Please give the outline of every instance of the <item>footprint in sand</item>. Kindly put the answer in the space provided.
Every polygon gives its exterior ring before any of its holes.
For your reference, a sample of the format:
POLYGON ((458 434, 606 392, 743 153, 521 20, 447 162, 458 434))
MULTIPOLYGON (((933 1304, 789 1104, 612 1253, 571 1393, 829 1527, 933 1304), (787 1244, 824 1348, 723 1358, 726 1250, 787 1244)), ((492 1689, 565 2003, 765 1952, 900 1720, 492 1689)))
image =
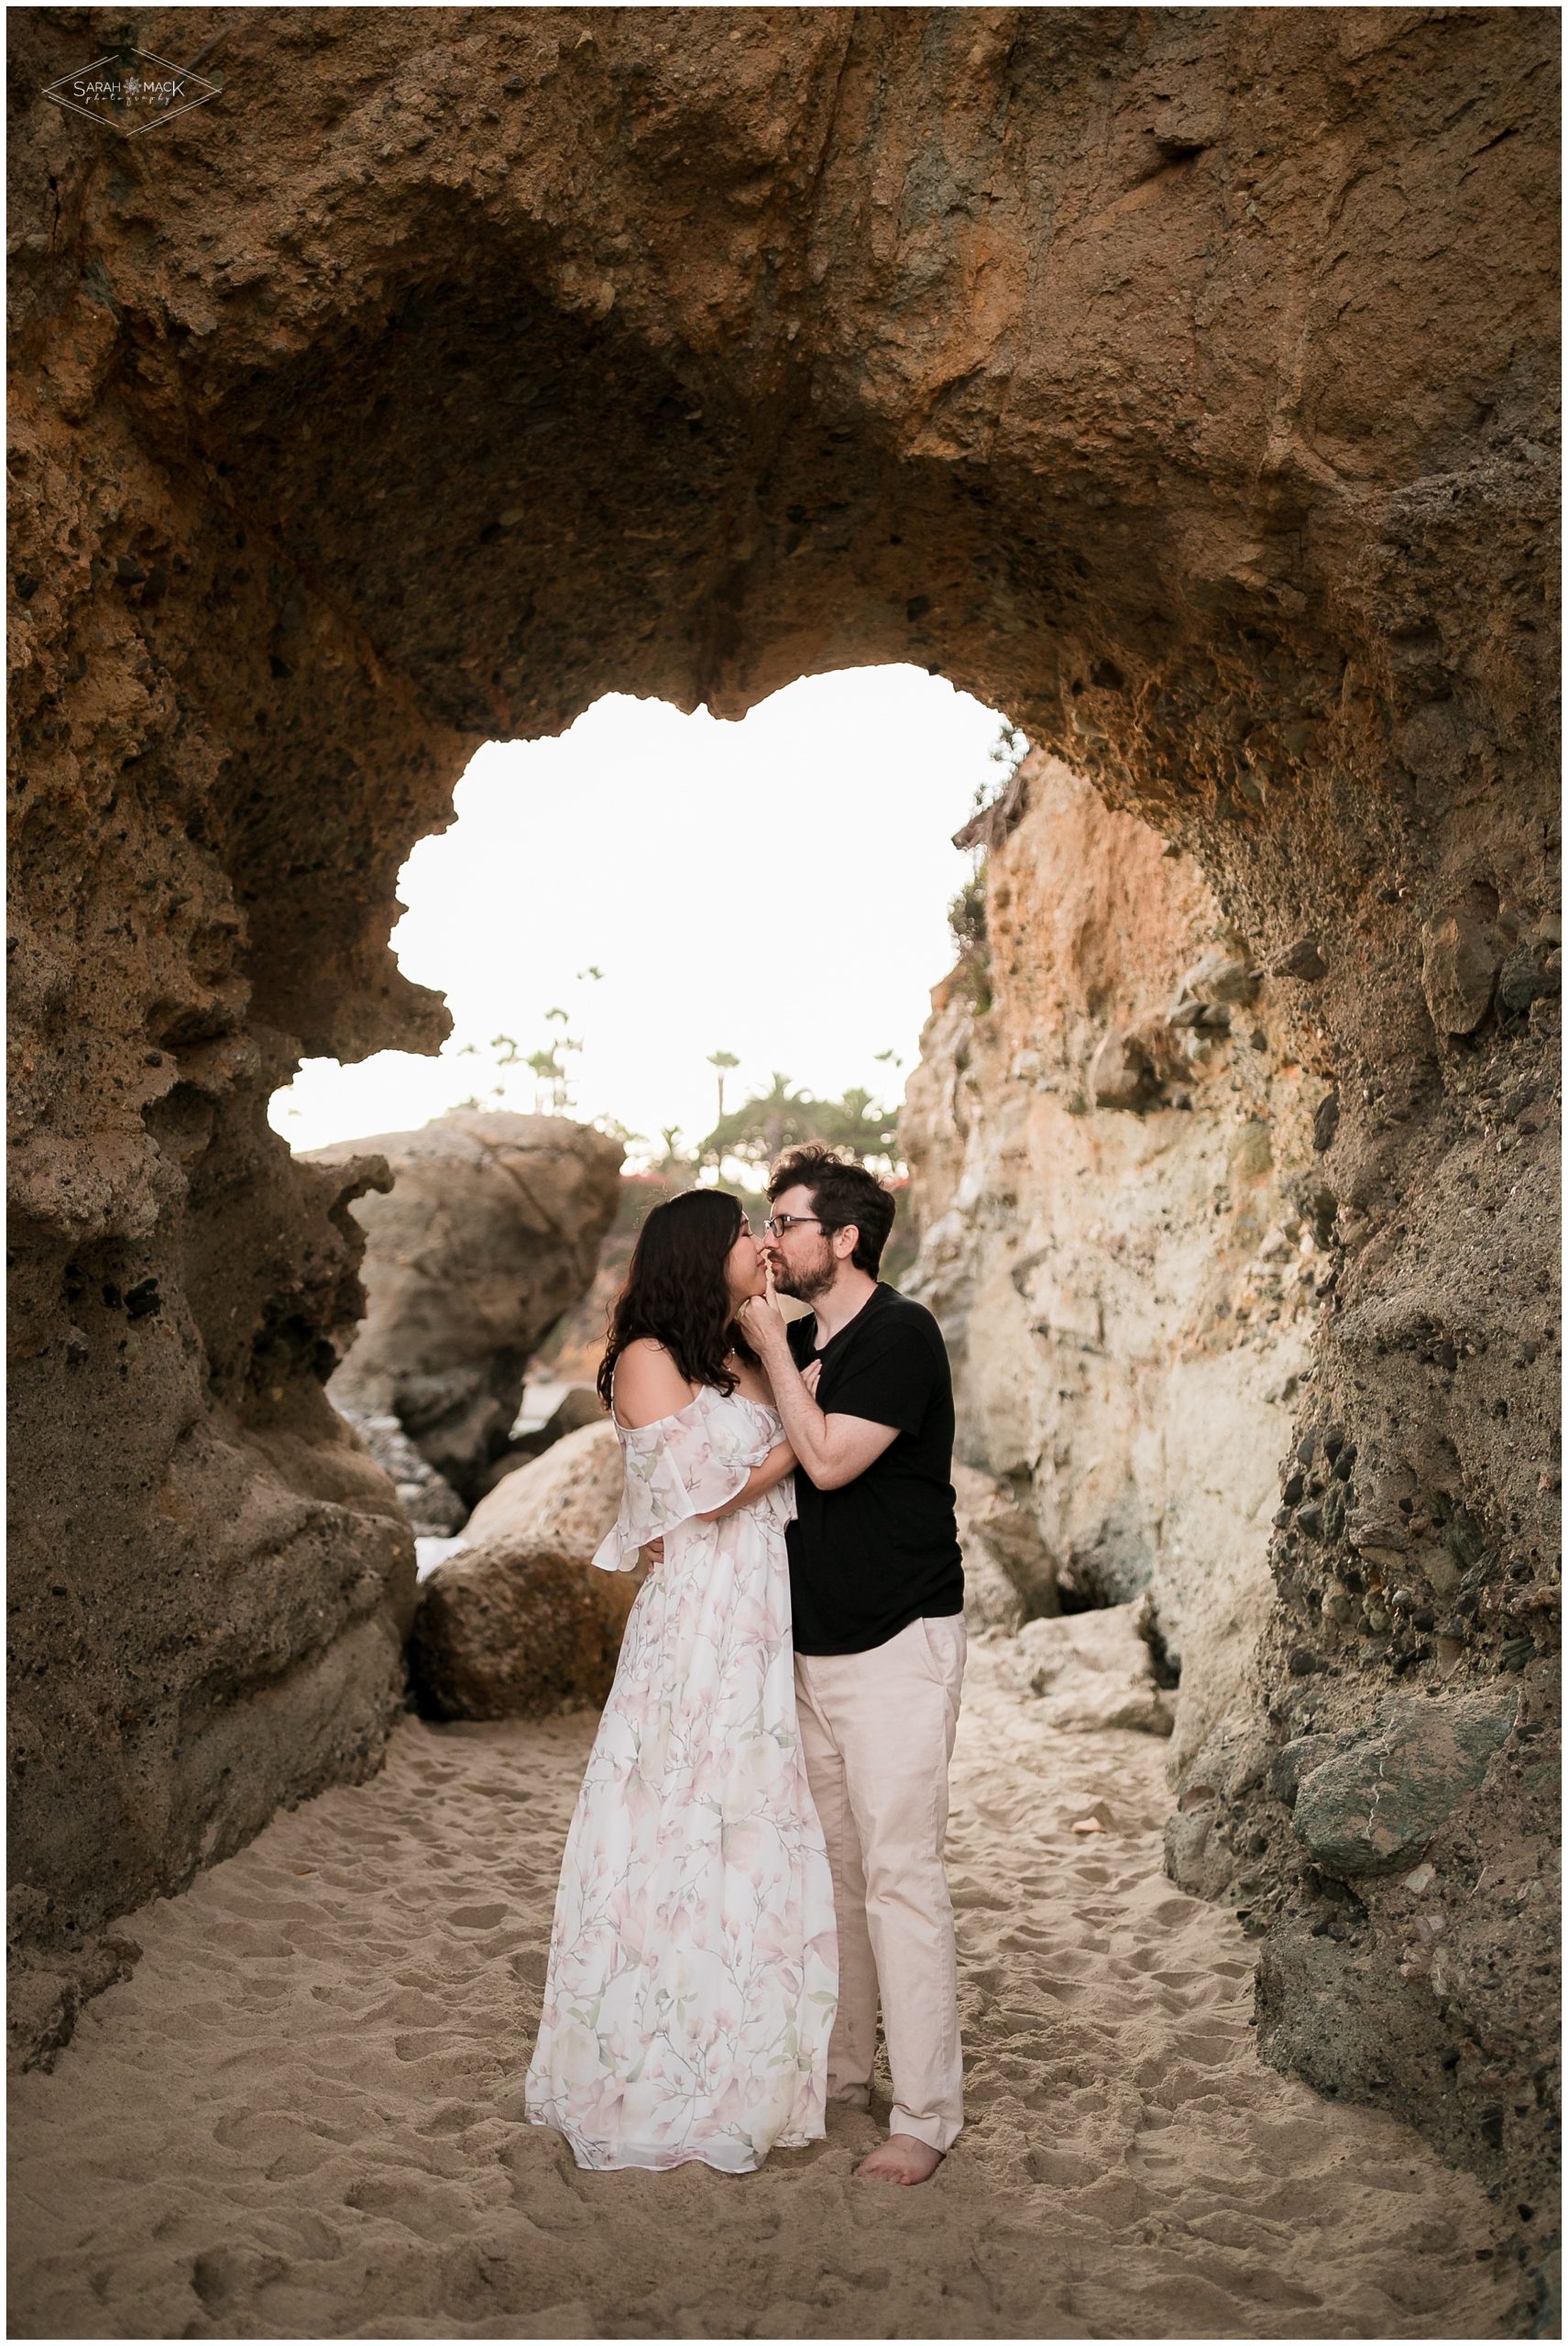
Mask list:
POLYGON ((468 2129, 484 2114, 471 2103, 450 2101, 439 2104, 415 2124, 414 2131, 423 2136, 433 2138, 461 2133, 468 2129))
POLYGON ((263 2171, 266 2180, 272 2183, 301 2179, 314 2173, 323 2165, 329 2154, 318 2144, 302 2138, 266 2165, 263 2171))
POLYGON ((198 2297, 210 2311, 220 2316, 229 2302, 288 2274, 287 2261, 279 2256, 247 2249, 221 2247, 197 2254, 192 2263, 190 2280, 198 2297))
POLYGON ((236 2150, 260 2158, 274 2157, 301 2138, 301 2123, 290 2115, 265 2111, 248 2111, 219 2118, 212 2128, 212 2139, 223 2148, 236 2150))
POLYGON ((1249 2031, 1240 2019, 1227 2025, 1222 2022, 1207 2031, 1187 2030, 1173 2040, 1173 2048, 1179 2056, 1204 2065, 1212 2066, 1227 2063, 1234 2057, 1238 2045, 1246 2040, 1249 2031))
POLYGON ((439 2027, 451 2025, 453 2016, 450 1996, 444 1997, 427 1989, 402 1987, 394 1993, 366 2008, 357 2017, 367 2028, 387 2020, 409 2026, 439 2027))
POLYGON ((427 2240, 449 2242, 465 2230, 472 2209, 461 2192, 433 2178, 404 2175, 368 2175, 352 2184, 344 2196, 344 2204, 361 2213, 382 2217, 427 2240))
POLYGON ((1122 1959, 1128 1968, 1141 1974, 1157 1974, 1162 1984, 1173 1987, 1182 1986, 1201 1975, 1189 1971, 1167 1971, 1159 1968, 1169 1961, 1170 1949, 1166 1944, 1136 1945, 1122 1959))
POLYGON ((1035 2181, 1059 2190, 1077 2191, 1097 2181, 1101 2170, 1092 2161, 1071 2151, 1046 2148, 1031 2148, 1026 2154, 1026 2165, 1035 2181))

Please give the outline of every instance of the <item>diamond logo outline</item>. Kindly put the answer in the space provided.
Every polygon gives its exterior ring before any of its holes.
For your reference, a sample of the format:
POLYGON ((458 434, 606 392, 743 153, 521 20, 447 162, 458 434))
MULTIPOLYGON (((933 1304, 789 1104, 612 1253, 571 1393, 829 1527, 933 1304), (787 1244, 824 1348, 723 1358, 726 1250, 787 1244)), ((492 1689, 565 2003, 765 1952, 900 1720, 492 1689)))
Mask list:
POLYGON ((81 68, 73 69, 45 88, 40 94, 127 138, 152 128, 159 127, 222 93, 225 84, 212 81, 192 69, 181 66, 136 46, 127 50, 107 52, 81 68), (73 97, 62 95, 62 89, 105 65, 122 66, 127 57, 144 61, 177 77, 183 83, 201 84, 201 94, 126 128, 124 124, 73 97))

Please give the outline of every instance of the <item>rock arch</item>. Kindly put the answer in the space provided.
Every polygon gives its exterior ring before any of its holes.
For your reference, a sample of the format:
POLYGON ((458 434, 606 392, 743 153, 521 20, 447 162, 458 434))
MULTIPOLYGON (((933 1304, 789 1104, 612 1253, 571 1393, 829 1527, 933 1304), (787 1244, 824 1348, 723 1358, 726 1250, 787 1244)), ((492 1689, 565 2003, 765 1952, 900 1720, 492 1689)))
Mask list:
MULTIPOLYGON (((734 714, 794 676, 860 661, 919 660, 977 694, 1196 857, 1225 913, 1294 988, 1296 1051, 1338 1091, 1322 1152, 1324 1214, 1345 1251, 1301 1440, 1335 1428, 1394 1543, 1440 1488, 1464 1519, 1477 1628, 1462 1671, 1487 1683, 1510 1639, 1535 1764, 1553 1749, 1547 1652, 1553 1643, 1550 1129, 1497 1156, 1551 1077, 1555 827, 1551 703, 1553 39, 1537 11, 514 10, 294 11, 222 26, 220 99, 133 141, 62 113, 38 93, 120 32, 105 12, 28 11, 14 22, 13 1112, 13 1807, 19 1939, 69 2002, 113 1964, 91 1940, 110 1917, 242 1842, 279 1803, 373 1767, 395 1709, 412 1563, 382 1485, 335 1429, 319 1379, 358 1301, 348 1202, 375 1168, 302 1168, 266 1126, 266 1099, 302 1056, 437 1046, 445 1013, 390 959, 394 874, 481 740, 554 730, 609 687, 734 714)), ((1441 2119, 1428 2073, 1444 2034, 1429 1986, 1395 2028, 1408 2107, 1483 2164, 1539 2138, 1521 2003, 1441 2119)), ((1293 1653, 1321 1632, 1332 1557, 1287 1506, 1258 1705, 1289 1727, 1293 1653)), ((1336 1938, 1274 1949, 1287 2052, 1309 2067, 1321 1998, 1399 1998, 1336 1938)), ((1321 1659, 1353 1708, 1442 1678, 1409 1640, 1368 1660, 1349 1636, 1321 1659)))

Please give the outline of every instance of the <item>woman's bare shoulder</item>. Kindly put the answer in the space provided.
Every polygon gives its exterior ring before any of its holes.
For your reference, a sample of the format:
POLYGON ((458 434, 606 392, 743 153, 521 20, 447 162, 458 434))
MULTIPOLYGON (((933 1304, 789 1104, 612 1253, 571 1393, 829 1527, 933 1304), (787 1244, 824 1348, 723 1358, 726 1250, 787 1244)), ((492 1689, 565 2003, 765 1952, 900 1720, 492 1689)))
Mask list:
POLYGON ((613 1383, 616 1417, 630 1429, 646 1425, 685 1407, 696 1395, 666 1348, 652 1337, 636 1337, 617 1359, 613 1383))

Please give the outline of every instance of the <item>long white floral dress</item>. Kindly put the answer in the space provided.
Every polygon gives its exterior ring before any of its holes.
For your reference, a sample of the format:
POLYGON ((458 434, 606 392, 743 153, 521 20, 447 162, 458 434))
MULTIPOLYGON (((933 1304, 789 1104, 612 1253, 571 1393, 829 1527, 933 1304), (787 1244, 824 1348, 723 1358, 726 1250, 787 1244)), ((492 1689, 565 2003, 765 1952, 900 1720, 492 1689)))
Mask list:
POLYGON ((527 2119, 562 2131, 579 2166, 663 2168, 694 2159, 736 2174, 755 2168, 773 2145, 797 2146, 824 2135, 827 2051, 837 2001, 838 1963, 830 1872, 796 1725, 785 1526, 795 1514, 793 1478, 717 1522, 696 1518, 733 1497, 783 1432, 776 1411, 742 1395, 703 1387, 683 1409, 641 1429, 618 1426, 627 1474, 619 1520, 593 1560, 606 1570, 630 1570, 643 1543, 662 1535, 665 1552, 634 1601, 566 1842, 554 1918, 541 2024, 524 2089, 527 2119))

